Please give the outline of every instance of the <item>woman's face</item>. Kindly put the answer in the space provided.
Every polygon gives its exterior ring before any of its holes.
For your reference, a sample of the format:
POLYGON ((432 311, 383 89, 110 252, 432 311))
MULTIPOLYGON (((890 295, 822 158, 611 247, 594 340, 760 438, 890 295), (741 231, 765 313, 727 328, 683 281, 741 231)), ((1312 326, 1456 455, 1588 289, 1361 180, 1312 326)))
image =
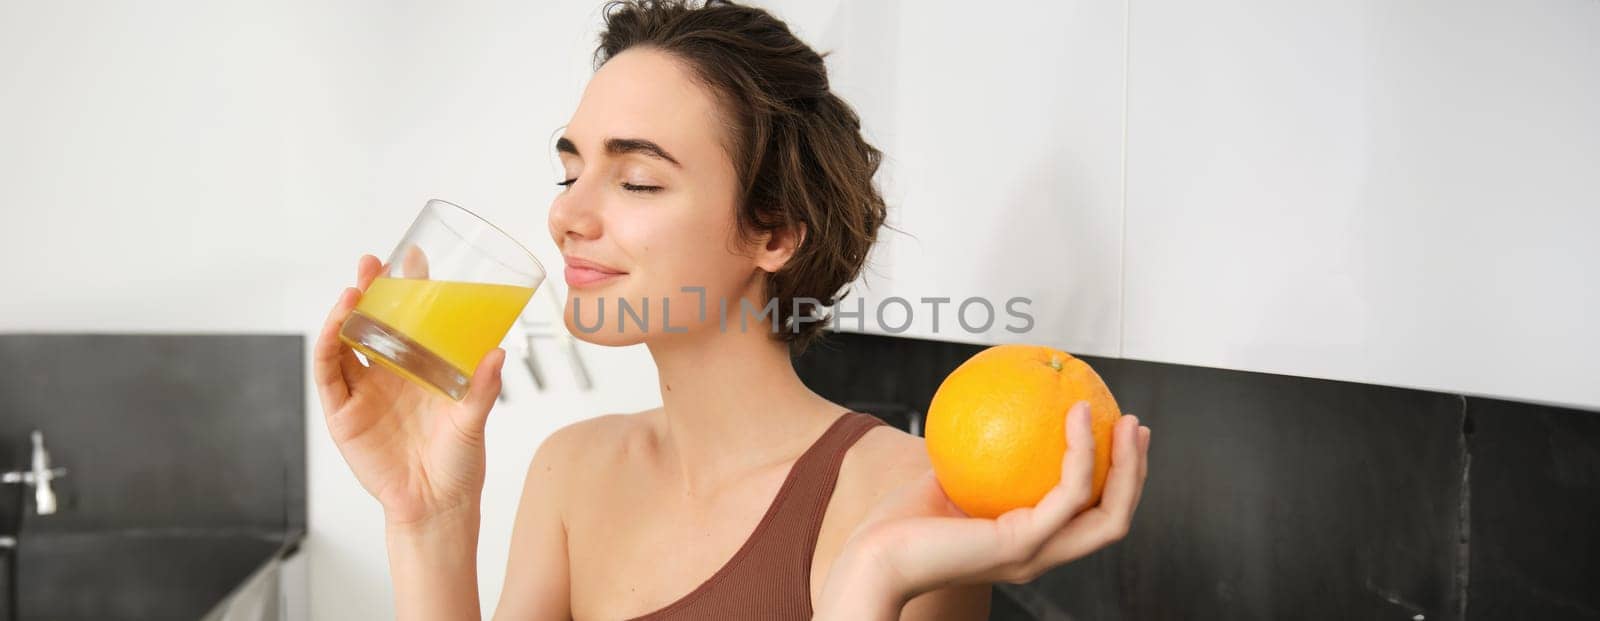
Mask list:
POLYGON ((732 161, 724 147, 725 129, 713 98, 676 59, 655 49, 633 49, 613 57, 595 73, 556 147, 567 185, 553 202, 548 219, 549 230, 566 261, 565 278, 569 286, 565 320, 572 333, 587 341, 610 345, 627 345, 686 331, 718 329, 718 300, 728 300, 730 330, 737 329, 739 298, 761 295, 762 269, 775 269, 787 255, 758 242, 743 250, 734 246, 737 181, 732 161), (620 303, 632 309, 632 314, 618 312, 620 303))

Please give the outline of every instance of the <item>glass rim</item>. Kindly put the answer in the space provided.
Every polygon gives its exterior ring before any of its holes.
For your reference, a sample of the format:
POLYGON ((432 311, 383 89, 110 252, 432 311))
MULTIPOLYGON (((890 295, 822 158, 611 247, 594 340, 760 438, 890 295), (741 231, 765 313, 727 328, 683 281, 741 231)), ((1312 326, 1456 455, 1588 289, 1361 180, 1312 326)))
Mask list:
POLYGON ((524 254, 539 272, 538 277, 542 279, 548 276, 548 271, 532 252, 518 240, 507 232, 480 215, 465 207, 447 200, 436 198, 429 198, 425 204, 425 208, 435 203, 446 205, 471 217, 499 234, 524 254))

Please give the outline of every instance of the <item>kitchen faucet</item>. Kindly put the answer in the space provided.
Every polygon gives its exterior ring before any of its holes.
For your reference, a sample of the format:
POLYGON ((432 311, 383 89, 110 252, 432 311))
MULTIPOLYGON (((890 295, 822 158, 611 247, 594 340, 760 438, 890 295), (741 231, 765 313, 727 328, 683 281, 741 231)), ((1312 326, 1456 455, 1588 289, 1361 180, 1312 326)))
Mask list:
POLYGON ((57 507, 56 498, 51 481, 65 476, 68 471, 64 468, 52 468, 41 431, 35 430, 31 434, 32 445, 31 466, 29 470, 0 473, 0 483, 30 485, 35 488, 35 500, 37 515, 49 515, 55 513, 57 507))

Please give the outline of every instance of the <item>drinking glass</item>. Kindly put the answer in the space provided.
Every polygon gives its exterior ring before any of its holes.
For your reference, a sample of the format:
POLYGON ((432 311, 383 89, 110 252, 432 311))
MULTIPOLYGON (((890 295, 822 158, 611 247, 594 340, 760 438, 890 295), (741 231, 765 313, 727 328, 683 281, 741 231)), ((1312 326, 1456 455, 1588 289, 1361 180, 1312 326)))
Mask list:
POLYGON ((472 373, 484 355, 500 343, 546 275, 544 267, 526 248, 496 226, 461 206, 435 199, 427 202, 390 256, 383 272, 371 283, 339 331, 340 339, 373 361, 430 390, 457 401, 465 397, 472 373))

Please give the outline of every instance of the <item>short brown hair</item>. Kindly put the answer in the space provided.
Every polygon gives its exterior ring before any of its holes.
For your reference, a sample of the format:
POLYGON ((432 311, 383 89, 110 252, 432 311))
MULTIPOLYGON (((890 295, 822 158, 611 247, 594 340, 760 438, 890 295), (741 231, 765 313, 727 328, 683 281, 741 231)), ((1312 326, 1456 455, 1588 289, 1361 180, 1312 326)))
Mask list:
POLYGON ((596 69, 622 52, 634 47, 658 49, 686 63, 717 99, 732 129, 725 145, 735 167, 741 190, 737 215, 739 239, 748 242, 755 233, 803 226, 804 239, 788 262, 766 280, 767 299, 777 301, 778 336, 798 354, 817 336, 824 322, 788 324, 798 301, 802 318, 822 310, 803 301, 810 298, 832 307, 843 288, 857 277, 886 217, 886 205, 872 180, 881 163, 881 152, 863 139, 859 117, 848 104, 831 92, 824 57, 797 38, 785 23, 764 10, 721 0, 615 0, 604 5, 605 24, 595 56, 596 69))

